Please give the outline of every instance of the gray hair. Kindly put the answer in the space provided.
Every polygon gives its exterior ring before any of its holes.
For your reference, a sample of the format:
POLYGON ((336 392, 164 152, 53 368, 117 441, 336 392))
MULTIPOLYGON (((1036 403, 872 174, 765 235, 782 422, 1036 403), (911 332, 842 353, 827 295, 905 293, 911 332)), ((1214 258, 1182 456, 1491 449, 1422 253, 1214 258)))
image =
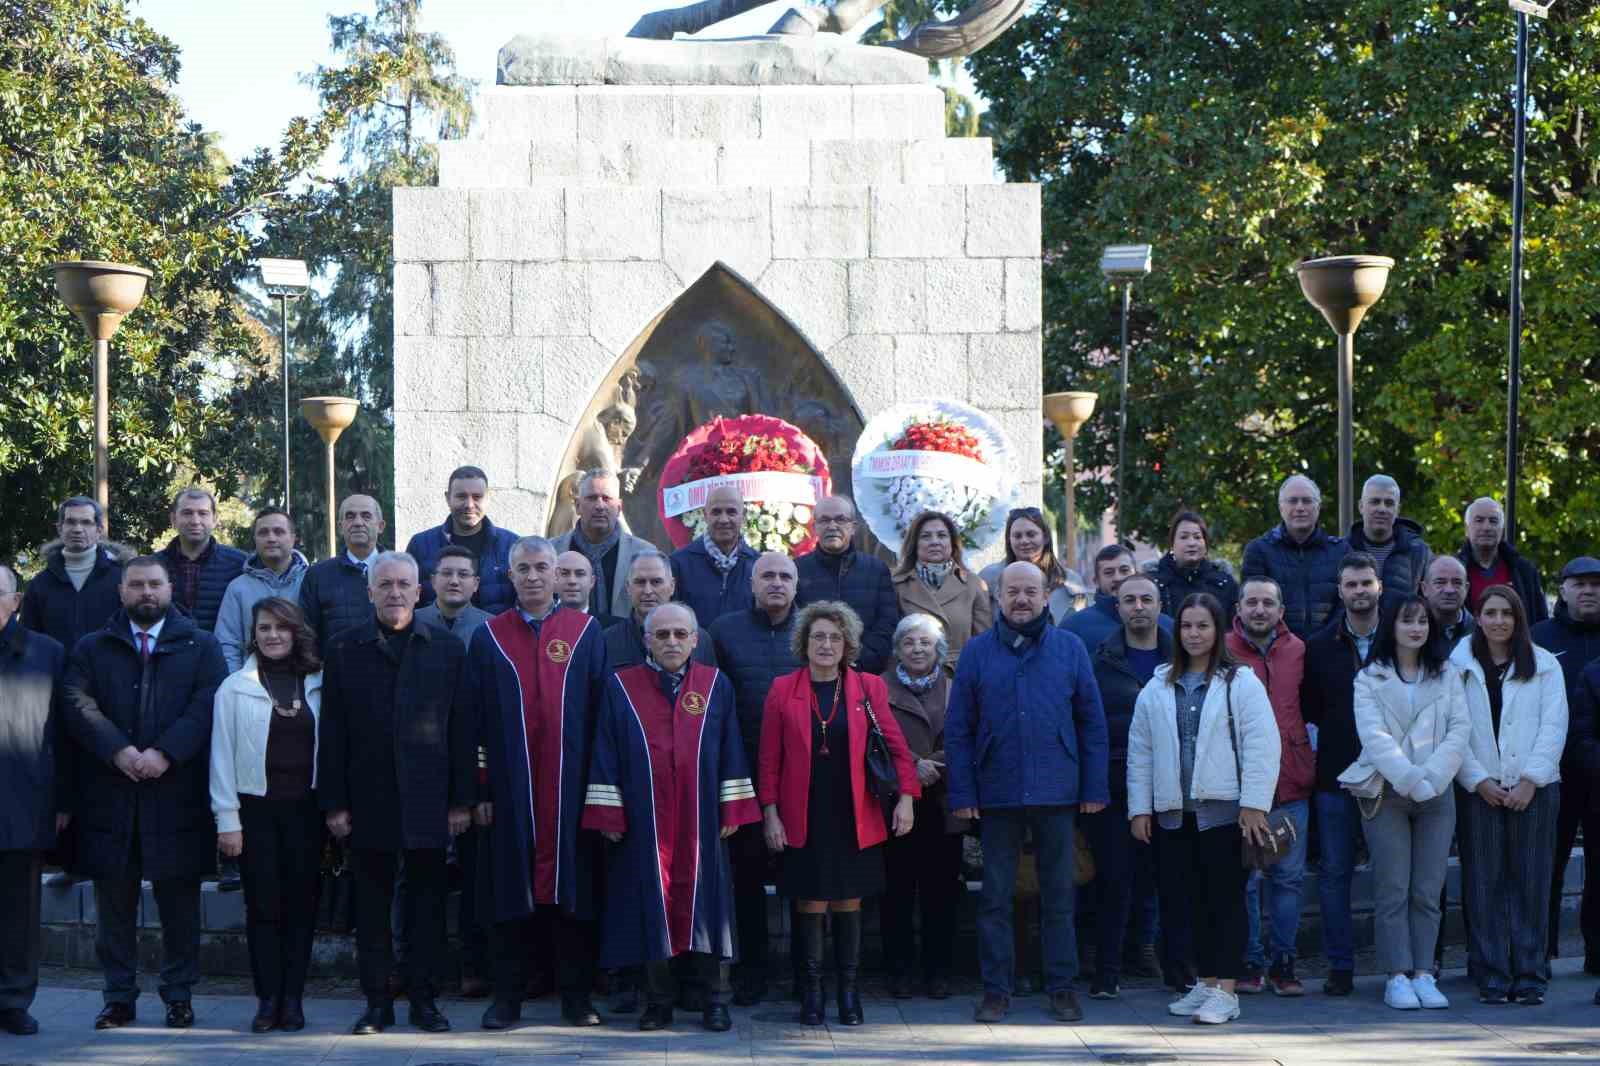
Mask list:
POLYGON ((1401 490, 1397 482, 1388 475, 1379 473, 1371 476, 1364 482, 1361 495, 1364 499, 1370 490, 1386 490, 1392 492, 1398 501, 1401 497, 1401 490))
POLYGON ((104 529, 105 523, 103 509, 95 498, 80 495, 69 497, 58 506, 58 524, 65 519, 65 511, 70 508, 88 507, 92 509, 95 525, 99 528, 104 529))
POLYGON ((1463 513, 1463 528, 1467 527, 1470 523, 1470 515, 1473 509, 1483 505, 1487 505, 1495 510, 1499 516, 1502 529, 1502 537, 1504 533, 1505 516, 1503 506, 1492 497, 1481 497, 1472 501, 1465 509, 1463 513))
POLYGON ((371 558, 367 565, 367 581, 369 589, 376 587, 380 568, 387 564, 399 563, 410 567, 414 576, 420 585, 420 568, 415 558, 409 553, 402 551, 381 551, 371 558))
POLYGON ((935 641, 938 660, 942 662, 948 658, 949 644, 943 623, 935 616, 924 613, 913 613, 904 616, 896 626, 893 634, 892 643, 897 650, 902 639, 911 633, 924 632, 933 637, 935 641))
POLYGON ((1318 485, 1308 476, 1302 473, 1294 473, 1285 478, 1280 484, 1278 491, 1278 498, 1281 499, 1291 483, 1297 480, 1302 480, 1309 486, 1314 497, 1319 504, 1322 500, 1322 494, 1318 485))
POLYGON ((553 558, 559 554, 554 544, 550 540, 543 537, 529 535, 522 537, 513 543, 508 553, 508 562, 520 554, 540 552, 547 553, 553 558))
POLYGON ((10 565, 0 564, 0 585, 8 585, 9 587, 0 588, 0 595, 7 595, 17 592, 19 588, 19 580, 15 570, 10 565))
POLYGON ((636 567, 643 561, 659 561, 671 577, 671 565, 670 558, 664 553, 652 547, 640 551, 631 559, 627 574, 630 579, 636 567))
POLYGON ((601 478, 609 478, 618 481, 620 491, 620 477, 616 471, 603 468, 597 468, 583 472, 577 483, 576 494, 581 497, 588 486, 595 480, 601 478))
POLYGON ((698 620, 694 611, 688 604, 677 601, 667 601, 651 609, 646 615, 642 623, 646 637, 650 633, 653 620, 657 614, 666 609, 678 609, 686 612, 690 619, 691 627, 698 631, 699 625, 698 620))

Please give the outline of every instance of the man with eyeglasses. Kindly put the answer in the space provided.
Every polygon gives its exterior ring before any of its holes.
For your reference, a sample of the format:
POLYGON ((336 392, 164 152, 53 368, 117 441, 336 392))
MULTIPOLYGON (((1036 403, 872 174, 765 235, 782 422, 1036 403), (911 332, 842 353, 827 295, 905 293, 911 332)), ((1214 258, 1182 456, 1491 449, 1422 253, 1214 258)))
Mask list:
POLYGON ((598 722, 582 824, 618 846, 616 861, 609 867, 600 962, 606 966, 643 966, 648 1002, 638 1027, 648 1032, 670 1027, 676 990, 670 962, 685 955, 708 990, 701 1023, 705 1029, 721 1033, 731 1029, 729 963, 735 955, 729 854, 725 842, 739 827, 761 819, 741 737, 731 683, 716 669, 690 660, 702 631, 688 606, 671 602, 653 608, 643 621, 650 651, 645 662, 612 673, 598 722))
POLYGON ((1241 580, 1260 575, 1275 580, 1283 592, 1284 620, 1293 634, 1304 641, 1323 628, 1339 604, 1339 563, 1350 549, 1343 538, 1326 534, 1318 525, 1322 498, 1319 487, 1308 477, 1295 473, 1281 483, 1278 495, 1281 523, 1249 543, 1244 550, 1241 580))
POLYGON ((851 548, 858 520, 853 501, 843 496, 829 496, 817 504, 814 517, 818 548, 796 560, 798 583, 797 606, 827 600, 846 602, 859 615, 863 625, 861 648, 856 667, 866 673, 880 674, 891 661, 893 632, 900 619, 900 608, 888 565, 868 553, 851 548))
POLYGON ((98 503, 89 497, 75 496, 63 501, 58 510, 57 538, 40 550, 46 566, 28 583, 19 612, 22 627, 53 638, 70 655, 81 636, 99 629, 121 608, 119 589, 123 564, 135 554, 124 546, 105 541, 104 515, 98 503))

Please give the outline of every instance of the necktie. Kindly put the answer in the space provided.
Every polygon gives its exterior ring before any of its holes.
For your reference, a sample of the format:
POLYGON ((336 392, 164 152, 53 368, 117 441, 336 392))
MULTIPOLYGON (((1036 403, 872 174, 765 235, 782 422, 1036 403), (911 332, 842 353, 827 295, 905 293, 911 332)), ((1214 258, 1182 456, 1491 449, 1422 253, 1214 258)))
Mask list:
POLYGON ((139 646, 141 661, 143 663, 148 664, 151 653, 149 639, 149 634, 145 632, 139 632, 139 646))

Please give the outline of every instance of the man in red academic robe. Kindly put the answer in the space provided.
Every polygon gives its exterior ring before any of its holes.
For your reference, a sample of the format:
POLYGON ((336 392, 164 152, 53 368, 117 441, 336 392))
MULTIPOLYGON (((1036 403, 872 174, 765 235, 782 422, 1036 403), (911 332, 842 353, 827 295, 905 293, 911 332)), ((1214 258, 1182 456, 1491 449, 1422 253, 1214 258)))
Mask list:
POLYGON ((688 954, 708 990, 703 1027, 718 1032, 731 1028, 729 964, 735 955, 731 869, 725 840, 741 826, 761 820, 743 745, 731 683, 716 669, 690 660, 700 632, 692 609, 670 602, 653 609, 644 620, 649 659, 612 674, 597 729, 582 824, 620 845, 617 861, 609 868, 601 956, 603 966, 643 965, 648 1002, 638 1027, 655 1031, 671 1024, 675 994, 670 960, 688 954))
POLYGON ((591 1000, 596 946, 594 878, 599 840, 579 831, 594 729, 604 683, 604 644, 600 625, 592 616, 560 605, 555 598, 555 549, 546 539, 527 536, 510 548, 510 570, 518 605, 481 625, 472 637, 465 680, 477 712, 482 794, 474 818, 488 829, 487 847, 481 848, 478 909, 493 925, 496 958, 494 1000, 482 1017, 484 1029, 506 1029, 519 1020, 531 938, 556 954, 563 1016, 572 1025, 600 1024, 591 1000))

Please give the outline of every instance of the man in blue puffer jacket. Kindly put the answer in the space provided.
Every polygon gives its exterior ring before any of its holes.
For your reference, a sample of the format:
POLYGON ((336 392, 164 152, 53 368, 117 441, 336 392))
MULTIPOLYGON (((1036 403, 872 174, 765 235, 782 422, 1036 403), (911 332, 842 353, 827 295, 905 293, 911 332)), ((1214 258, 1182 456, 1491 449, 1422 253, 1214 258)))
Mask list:
POLYGON ((417 561, 422 589, 418 606, 424 608, 432 604, 435 598, 431 578, 443 548, 453 545, 469 549, 477 557, 478 590, 472 598, 472 604, 492 615, 500 613, 514 605, 516 598, 509 571, 510 548, 519 538, 517 533, 494 525, 487 516, 488 482, 486 472, 475 466, 461 466, 452 471, 447 482, 446 502, 451 513, 441 525, 421 531, 410 538, 406 550, 417 561))
POLYGON ((1278 495, 1281 524, 1247 544, 1243 556, 1241 583, 1252 576, 1265 576, 1274 579, 1283 591, 1284 621, 1295 635, 1305 641, 1323 628, 1339 603, 1339 564, 1349 550, 1344 538, 1326 535, 1318 526, 1322 496, 1319 488, 1310 478, 1296 474, 1283 480, 1278 495))
POLYGON ((194 623, 197 628, 210 634, 214 629, 223 599, 230 583, 242 573, 246 558, 244 552, 218 542, 213 535, 218 520, 215 496, 200 486, 189 486, 177 494, 171 507, 170 518, 177 535, 158 553, 170 575, 174 602, 194 623))
POLYGON ((979 949, 984 995, 975 1020, 988 1023, 1002 1020, 1008 1011, 1014 965, 1012 896, 1023 838, 1032 829, 1039 871, 1043 965, 1051 1011, 1061 1021, 1078 1021, 1082 1015, 1073 986, 1077 967, 1073 874, 1076 813, 1098 814, 1109 802, 1107 725, 1090 657, 1079 637, 1047 623, 1045 578, 1037 566, 1017 561, 1001 572, 1000 614, 992 628, 969 641, 960 658, 948 708, 945 733, 950 809, 955 817, 979 818, 985 871, 979 907, 979 949))

